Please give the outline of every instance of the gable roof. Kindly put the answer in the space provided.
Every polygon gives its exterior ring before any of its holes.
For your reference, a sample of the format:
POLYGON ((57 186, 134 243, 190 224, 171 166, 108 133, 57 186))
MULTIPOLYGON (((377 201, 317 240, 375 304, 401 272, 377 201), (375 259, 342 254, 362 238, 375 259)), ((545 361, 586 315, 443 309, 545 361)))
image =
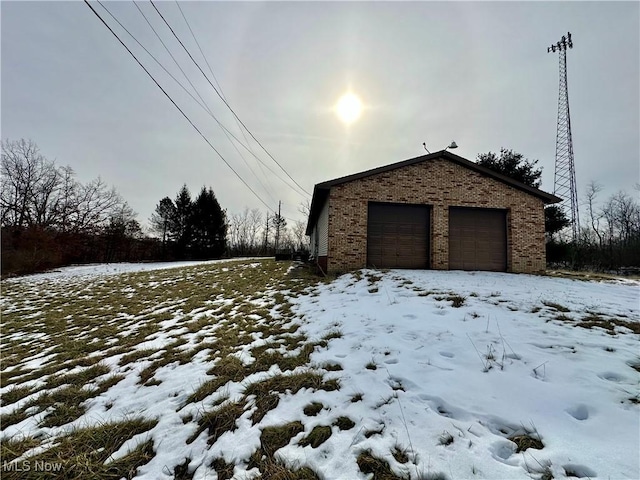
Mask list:
POLYGON ((481 174, 495 179, 543 200, 546 205, 563 201, 558 197, 518 181, 445 150, 440 151, 368 170, 316 184, 314 189, 306 232, 307 236, 311 234, 316 221, 332 187, 382 173, 409 166, 423 162, 438 159, 448 160, 475 171, 481 174))

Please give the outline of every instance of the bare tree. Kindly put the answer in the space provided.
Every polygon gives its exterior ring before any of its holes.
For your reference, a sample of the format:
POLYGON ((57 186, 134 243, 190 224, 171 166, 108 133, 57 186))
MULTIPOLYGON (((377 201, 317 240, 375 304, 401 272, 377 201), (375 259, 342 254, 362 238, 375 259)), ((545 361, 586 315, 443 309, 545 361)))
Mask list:
POLYGON ((2 226, 21 226, 40 225, 49 220, 47 209, 51 198, 58 186, 60 177, 54 162, 48 160, 40 154, 38 147, 33 141, 21 139, 17 141, 11 141, 7 140, 2 142, 1 170, 1 185, 0 204, 2 208, 2 226))
POLYGON ((107 223, 115 211, 122 206, 124 202, 114 188, 109 189, 102 179, 99 177, 85 185, 79 185, 77 199, 74 213, 72 217, 72 223, 74 231, 90 231, 103 226, 107 223))
POLYGON ((234 254, 241 255, 254 255, 259 253, 263 248, 263 226, 262 224, 264 220, 261 212, 258 208, 250 209, 245 207, 242 213, 229 215, 228 238, 228 244, 230 249, 234 254))
POLYGON ((306 201, 300 202, 298 209, 299 212, 303 214, 307 219, 309 215, 311 208, 311 204, 309 199, 304 200, 306 201))
POLYGON ((260 248, 260 242, 262 222, 263 222, 262 214, 259 209, 255 208, 250 210, 247 220, 247 230, 249 245, 252 254, 257 254, 260 248))
POLYGON ((640 232, 640 207, 637 202, 625 192, 621 191, 611 196, 607 202, 603 207, 602 211, 603 215, 607 222, 608 232, 608 240, 610 244, 617 240, 624 245, 628 245, 632 237, 640 232))
POLYGON ((599 246, 602 247, 603 243, 603 239, 600 230, 600 221, 603 215, 595 210, 595 201, 598 193, 602 190, 602 186, 595 181, 591 181, 587 188, 586 199, 590 223, 592 231, 597 237, 599 246))
POLYGON ((2 141, 0 205, 2 209, 2 226, 23 227, 50 227, 63 231, 71 230, 78 231, 94 230, 107 224, 113 212, 125 204, 114 188, 109 189, 103 180, 99 178, 83 185, 75 180, 73 170, 69 167, 57 167, 55 163, 41 155, 37 146, 33 141, 21 139, 17 141, 2 141))
POLYGON ((292 232, 295 242, 295 249, 299 251, 302 250, 306 250, 306 244, 308 243, 306 240, 306 223, 299 220, 294 223, 292 227, 292 232))

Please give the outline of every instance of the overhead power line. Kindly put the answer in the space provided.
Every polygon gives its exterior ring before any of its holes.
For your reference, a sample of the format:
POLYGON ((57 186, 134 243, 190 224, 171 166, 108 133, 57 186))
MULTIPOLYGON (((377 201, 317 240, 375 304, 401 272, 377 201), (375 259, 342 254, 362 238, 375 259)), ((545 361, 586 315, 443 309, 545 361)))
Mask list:
POLYGON ((251 187, 230 164, 224 157, 210 142, 186 114, 177 104, 158 82, 154 77, 120 38, 110 26, 106 22, 102 17, 90 4, 88 0, 84 0, 84 2, 98 18, 101 22, 116 38, 119 42, 127 51, 169 100, 205 141, 240 180, 256 197, 264 206, 271 210, 271 208, 251 187))
MULTIPOLYGON (((201 55, 205 62, 223 98, 226 100, 223 90, 203 50, 187 18, 182 9, 178 0, 174 0, 178 9, 188 28, 199 50, 201 55)), ((234 115, 235 122, 247 145, 251 145, 247 137, 246 132, 242 127, 238 119, 234 115)), ((250 151, 255 158, 259 160, 258 166, 265 178, 268 183, 269 181, 263 169, 263 162, 258 158, 249 146, 250 151)), ((265 167, 269 167, 265 165, 265 167)), ((275 172, 273 172, 275 176, 275 172)))
POLYGON ((308 195, 311 194, 303 188, 288 172, 271 154, 254 135, 244 123, 210 80, 206 74, 195 60, 191 54, 162 14, 158 9, 153 1, 154 0, 149 0, 152 5, 158 14, 162 19, 176 39, 180 44, 194 64, 202 74, 214 90, 219 97, 253 139, 263 150, 280 168, 302 191, 308 195))
MULTIPOLYGON (((233 132, 226 128, 204 103, 202 96, 198 95, 201 100, 196 99, 192 93, 149 51, 118 19, 104 4, 97 0, 97 2, 113 19, 156 63, 168 76, 182 88, 182 90, 212 118, 224 132, 227 137, 230 136, 259 162, 260 165, 264 165, 272 174, 295 192, 295 188, 287 182, 287 180, 281 177, 270 167, 263 162, 248 146, 235 136, 233 132)), ((275 205, 275 198, 267 192, 275 205)), ((191 85, 197 93, 197 89, 191 83, 191 85)), ((240 152, 238 152, 241 158, 245 159, 240 152)), ((236 145, 232 142, 232 144, 237 151, 236 145)))
MULTIPOLYGON (((269 189, 265 186, 261 180, 251 167, 236 145, 231 139, 228 131, 212 112, 207 103, 189 77, 156 30, 147 17, 135 1, 133 3, 146 22, 180 71, 202 103, 201 105, 210 116, 214 119, 225 135, 244 163, 270 198, 275 205, 276 201, 269 189)), ((122 25, 99 0, 97 0, 104 9, 122 26, 122 25)), ((125 27, 125 31, 134 38, 139 45, 139 43, 125 27)), ((233 138, 240 142, 233 134, 233 138)))

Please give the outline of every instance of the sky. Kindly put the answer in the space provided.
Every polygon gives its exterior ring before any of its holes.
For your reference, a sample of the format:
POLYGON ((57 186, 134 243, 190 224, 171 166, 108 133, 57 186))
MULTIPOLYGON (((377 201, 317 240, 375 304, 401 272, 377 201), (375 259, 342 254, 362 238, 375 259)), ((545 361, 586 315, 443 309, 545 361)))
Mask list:
POLYGON ((229 215, 249 208, 276 211, 281 200, 283 214, 289 221, 306 220, 300 209, 319 182, 423 155, 423 141, 431 152, 444 149, 453 139, 459 147, 454 153, 473 161, 478 154, 509 147, 542 166, 542 189, 553 193, 558 87, 558 54, 546 50, 570 30, 575 47, 567 52, 569 95, 578 195, 582 200, 590 181, 602 184, 601 201, 621 189, 637 196, 633 189, 640 179, 640 3, 632 2, 153 2, 207 77, 192 62, 150 2, 105 2, 101 3, 180 83, 175 82, 116 22, 98 2, 90 2, 202 134, 191 125, 83 1, 19 2, 1 1, 1 132, 3 140, 32 139, 46 157, 73 168, 81 182, 100 177, 119 191, 145 225, 161 198, 174 197, 184 183, 195 197, 203 186, 211 187, 229 215), (360 119, 345 125, 334 112, 338 99, 349 90, 360 98, 364 107, 360 119), (221 123, 248 148, 228 139, 217 122, 221 123), (242 131, 227 103, 252 134, 242 131), (184 71, 184 76, 160 40, 184 71))

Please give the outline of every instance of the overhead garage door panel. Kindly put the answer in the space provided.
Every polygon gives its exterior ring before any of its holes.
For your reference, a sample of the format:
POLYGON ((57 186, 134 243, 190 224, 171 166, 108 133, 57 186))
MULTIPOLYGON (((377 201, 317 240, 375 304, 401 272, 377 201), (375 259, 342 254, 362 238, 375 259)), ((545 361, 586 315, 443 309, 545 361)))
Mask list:
POLYGON ((449 269, 475 270, 506 271, 507 265, 506 210, 471 208, 450 208, 449 213, 449 269))
POLYGON ((422 205, 410 205, 370 203, 368 213, 367 248, 367 265, 378 268, 428 268, 429 212, 429 207, 422 205))

